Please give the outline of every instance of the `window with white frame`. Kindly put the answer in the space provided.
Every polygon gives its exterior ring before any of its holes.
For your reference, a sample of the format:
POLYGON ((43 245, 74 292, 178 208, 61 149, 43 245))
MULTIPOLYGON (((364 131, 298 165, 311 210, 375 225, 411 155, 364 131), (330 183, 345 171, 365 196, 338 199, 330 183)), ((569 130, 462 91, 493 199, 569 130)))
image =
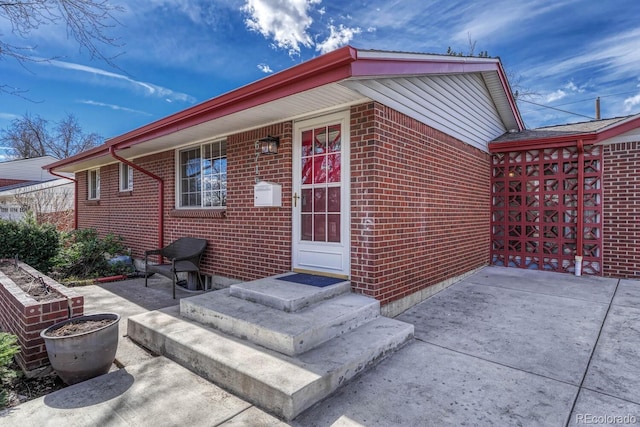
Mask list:
POLYGON ((98 169, 88 170, 88 200, 96 200, 100 198, 100 170, 98 169))
POLYGON ((181 208, 213 208, 226 206, 227 184, 227 172, 226 141, 210 142, 179 151, 178 158, 178 175, 176 181, 177 206, 181 208))
POLYGON ((122 192, 129 191, 133 191, 133 168, 129 165, 123 164, 125 163, 120 163, 119 176, 119 190, 122 192))

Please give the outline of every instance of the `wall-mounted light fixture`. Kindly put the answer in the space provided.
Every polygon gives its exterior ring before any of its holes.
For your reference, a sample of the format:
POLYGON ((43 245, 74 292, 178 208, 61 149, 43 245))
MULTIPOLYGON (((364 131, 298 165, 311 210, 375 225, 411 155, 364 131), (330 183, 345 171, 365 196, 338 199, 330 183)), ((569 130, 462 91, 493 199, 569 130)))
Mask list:
POLYGON ((279 145, 279 137, 274 137, 270 135, 257 141, 257 146, 258 144, 261 154, 277 154, 279 145))

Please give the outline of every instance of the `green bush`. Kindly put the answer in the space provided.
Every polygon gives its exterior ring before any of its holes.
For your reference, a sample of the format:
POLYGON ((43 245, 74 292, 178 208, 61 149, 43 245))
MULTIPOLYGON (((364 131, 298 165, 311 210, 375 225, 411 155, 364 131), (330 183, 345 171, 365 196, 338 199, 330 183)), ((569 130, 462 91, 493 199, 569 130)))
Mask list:
POLYGON ((19 260, 46 274, 50 271, 53 259, 59 251, 59 233, 54 226, 48 224, 38 225, 32 217, 27 217, 26 220, 19 222, 0 220, 0 258, 13 258, 17 256, 19 260))
POLYGON ((54 261, 55 265, 54 270, 56 277, 62 280, 72 278, 86 279, 130 272, 131 266, 122 263, 110 264, 108 260, 115 255, 124 254, 126 249, 122 243, 123 238, 110 233, 102 239, 95 229, 83 229, 73 231, 64 235, 62 247, 54 261))
POLYGON ((5 388, 18 373, 14 370, 10 369, 9 366, 12 362, 13 356, 20 351, 19 347, 16 345, 17 341, 17 337, 11 334, 0 332, 0 409, 4 408, 8 402, 8 393, 5 388))

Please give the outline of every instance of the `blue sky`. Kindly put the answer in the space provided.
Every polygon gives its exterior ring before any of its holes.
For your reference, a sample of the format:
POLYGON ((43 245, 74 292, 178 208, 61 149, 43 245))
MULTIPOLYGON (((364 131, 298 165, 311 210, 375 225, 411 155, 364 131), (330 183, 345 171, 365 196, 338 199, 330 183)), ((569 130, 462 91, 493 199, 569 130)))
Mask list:
POLYGON ((120 55, 114 61, 118 68, 92 58, 68 37, 63 26, 43 26, 24 39, 11 34, 11 26, 0 18, 0 36, 5 42, 33 48, 26 53, 35 58, 56 58, 52 60, 21 65, 9 58, 0 61, 0 83, 28 90, 25 99, 0 92, 0 129, 7 128, 12 120, 28 113, 54 122, 73 112, 86 133, 95 132, 108 139, 347 44, 356 48, 444 54, 449 46, 456 51, 469 52, 470 40, 476 42, 476 52, 487 50, 490 56, 499 56, 517 89, 532 93, 526 100, 580 115, 575 115, 521 101, 518 105, 528 128, 586 120, 595 116, 595 98, 600 95, 603 118, 640 113, 640 2, 636 0, 556 0, 552 1, 486 0, 479 1, 379 0, 354 1, 336 0, 218 0, 214 1, 178 0, 112 0, 126 9, 115 15, 120 23, 108 31, 122 46, 104 48, 105 55, 120 55))

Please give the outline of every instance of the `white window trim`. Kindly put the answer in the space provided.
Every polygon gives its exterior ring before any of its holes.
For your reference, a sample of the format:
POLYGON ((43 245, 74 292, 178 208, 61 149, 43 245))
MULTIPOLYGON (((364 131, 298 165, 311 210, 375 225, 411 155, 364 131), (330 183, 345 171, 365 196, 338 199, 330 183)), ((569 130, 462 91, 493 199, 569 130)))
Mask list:
MULTIPOLYGON (((222 211, 226 210, 227 206, 181 206, 181 197, 180 186, 181 182, 180 169, 180 152, 197 148, 203 149, 201 147, 207 144, 223 142, 227 141, 226 137, 221 139, 218 139, 205 141, 195 144, 181 147, 175 150, 175 160, 174 175, 175 179, 174 192, 174 206, 176 210, 217 210, 222 211)), ((226 153, 225 154, 225 158, 227 158, 226 153)))
POLYGON ((128 192, 133 190, 133 168, 129 165, 120 162, 119 169, 119 192, 128 192), (126 168, 128 176, 128 179, 126 183, 123 180, 123 172, 126 168))
POLYGON ((87 175, 87 200, 100 200, 100 169, 98 168, 96 169, 92 169, 88 170, 87 175), (95 194, 92 198, 92 179, 91 177, 92 173, 95 173, 96 179, 95 194))

